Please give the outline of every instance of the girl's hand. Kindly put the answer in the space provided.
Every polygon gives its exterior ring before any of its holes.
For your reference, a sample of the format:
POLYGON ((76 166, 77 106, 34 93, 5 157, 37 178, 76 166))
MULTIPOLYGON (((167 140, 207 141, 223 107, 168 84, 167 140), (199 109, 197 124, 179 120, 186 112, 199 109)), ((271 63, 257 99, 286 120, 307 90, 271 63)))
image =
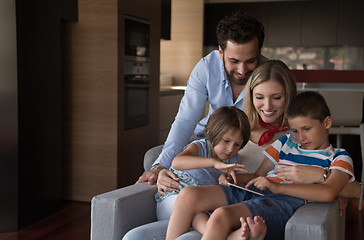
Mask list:
POLYGON ((231 174, 226 173, 222 173, 219 178, 219 184, 226 185, 233 180, 231 176, 229 175, 231 174))
POLYGON ((225 172, 229 171, 230 170, 246 172, 248 172, 249 171, 245 169, 246 165, 240 164, 227 164, 220 161, 216 161, 214 164, 214 167, 219 170, 225 172))
POLYGON ((231 177, 235 184, 237 182, 236 178, 236 174, 235 171, 249 172, 245 169, 245 165, 239 164, 228 164, 218 161, 216 161, 214 165, 215 168, 227 174, 231 177))
POLYGON ((279 186, 280 185, 271 181, 265 177, 260 177, 262 176, 255 178, 248 182, 245 187, 248 188, 252 185, 253 185, 259 189, 261 190, 265 190, 269 189, 272 192, 276 194, 279 186))

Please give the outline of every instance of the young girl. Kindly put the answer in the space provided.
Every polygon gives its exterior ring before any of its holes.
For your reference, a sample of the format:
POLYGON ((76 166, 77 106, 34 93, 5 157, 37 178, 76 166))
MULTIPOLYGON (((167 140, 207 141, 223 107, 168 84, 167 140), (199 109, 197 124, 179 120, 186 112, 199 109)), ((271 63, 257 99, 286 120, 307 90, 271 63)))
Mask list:
MULTIPOLYGON (((208 121, 205 129, 206 139, 196 140, 191 143, 178 155, 174 158, 170 171, 177 176, 181 185, 181 189, 186 186, 193 186, 217 184, 219 176, 224 172, 232 174, 233 178, 235 175, 235 171, 246 171, 237 154, 239 150, 245 146, 249 139, 250 135, 250 126, 247 117, 243 111, 235 107, 221 107, 212 114, 208 121)), ((177 195, 180 191, 172 191, 170 192, 158 192, 155 196, 157 203, 157 215, 159 220, 168 219, 172 210, 173 204, 177 195)))

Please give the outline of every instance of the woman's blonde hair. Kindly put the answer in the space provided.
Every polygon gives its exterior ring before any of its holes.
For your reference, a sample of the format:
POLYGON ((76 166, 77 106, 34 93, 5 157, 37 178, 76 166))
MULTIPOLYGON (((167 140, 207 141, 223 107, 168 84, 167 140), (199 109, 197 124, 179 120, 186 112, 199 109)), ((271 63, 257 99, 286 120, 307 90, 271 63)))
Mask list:
POLYGON ((253 72, 249 78, 245 88, 244 107, 244 111, 247 115, 251 126, 251 129, 255 129, 259 124, 259 115, 254 106, 253 101, 253 89, 258 85, 269 80, 274 80, 281 84, 285 92, 285 103, 283 117, 283 121, 282 126, 287 125, 286 116, 287 109, 289 104, 293 98, 297 95, 296 83, 295 78, 292 73, 289 69, 282 61, 278 60, 270 60, 265 62, 256 68, 253 72))
POLYGON ((205 133, 206 137, 214 148, 221 140, 224 134, 228 132, 229 130, 234 129, 240 131, 243 141, 241 148, 242 148, 246 145, 250 138, 250 132, 251 134, 250 125, 248 119, 245 113, 241 110, 233 106, 229 107, 225 107, 217 108, 209 118, 205 128, 205 133))

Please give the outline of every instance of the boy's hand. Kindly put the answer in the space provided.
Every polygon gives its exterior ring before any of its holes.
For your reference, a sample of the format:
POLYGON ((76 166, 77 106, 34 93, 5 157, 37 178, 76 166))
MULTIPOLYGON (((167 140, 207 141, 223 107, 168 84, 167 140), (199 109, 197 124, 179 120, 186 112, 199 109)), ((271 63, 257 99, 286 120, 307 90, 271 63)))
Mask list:
POLYGON ((347 207, 348 203, 348 199, 343 197, 337 196, 337 197, 339 204, 339 215, 342 216, 343 216, 343 214, 345 210, 347 207))
POLYGON ((248 182, 245 187, 248 188, 252 185, 253 185, 258 188, 258 189, 263 190, 269 189, 271 192, 276 193, 277 193, 279 185, 280 184, 275 183, 264 177, 260 177, 262 176, 255 178, 248 182))
POLYGON ((275 168, 275 173, 281 178, 285 180, 285 183, 306 184, 318 183, 322 183, 323 179, 323 177, 324 169, 318 167, 312 166, 308 166, 299 165, 295 166, 290 166, 282 168, 276 169, 275 168))

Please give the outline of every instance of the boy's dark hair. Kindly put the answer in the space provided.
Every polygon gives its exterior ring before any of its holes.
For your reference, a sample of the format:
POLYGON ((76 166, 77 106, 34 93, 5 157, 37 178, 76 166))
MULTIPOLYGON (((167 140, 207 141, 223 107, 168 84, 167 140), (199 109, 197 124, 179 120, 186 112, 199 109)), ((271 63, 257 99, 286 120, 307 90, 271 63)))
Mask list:
POLYGON ((217 26, 216 31, 217 38, 218 44, 222 50, 225 50, 226 46, 228 40, 238 44, 243 44, 251 41, 254 37, 258 37, 259 49, 263 48, 262 47, 265 35, 264 32, 264 28, 263 24, 254 17, 246 12, 241 11, 243 10, 239 10, 234 12, 230 15, 226 16, 224 19, 220 20, 217 26))
POLYGON ((317 92, 310 91, 306 91, 301 93, 294 98, 289 105, 287 112, 287 118, 293 118, 299 116, 303 116, 318 120, 321 122, 328 116, 331 116, 329 108, 323 96, 317 92))
POLYGON ((212 147, 216 146, 220 142, 222 138, 225 133, 232 129, 236 129, 240 131, 243 141, 241 148, 242 148, 246 145, 250 138, 251 131, 249 122, 247 117, 245 113, 241 110, 233 106, 232 107, 228 107, 224 106, 214 111, 212 115, 210 116, 205 128, 206 137, 211 143, 212 147))

